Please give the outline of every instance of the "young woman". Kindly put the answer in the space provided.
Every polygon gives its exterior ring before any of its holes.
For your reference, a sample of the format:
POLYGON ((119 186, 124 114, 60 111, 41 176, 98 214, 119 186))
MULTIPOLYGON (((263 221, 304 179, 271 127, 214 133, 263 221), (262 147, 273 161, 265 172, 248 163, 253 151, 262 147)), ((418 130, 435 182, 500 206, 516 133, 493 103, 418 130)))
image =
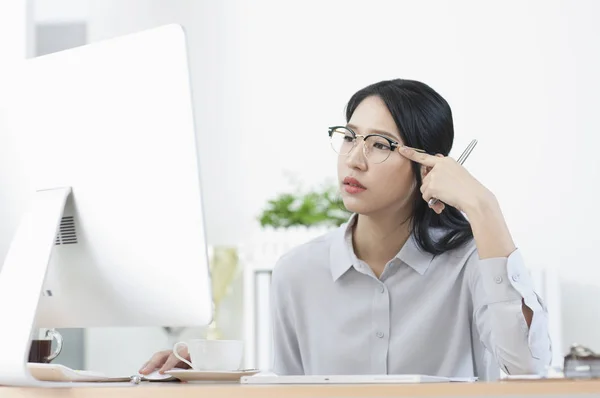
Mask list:
MULTIPOLYGON (((358 91, 349 101, 346 112, 347 125, 329 128, 332 147, 339 155, 338 166, 339 185, 345 207, 353 213, 348 222, 332 232, 296 248, 282 257, 274 269, 272 277, 273 304, 274 372, 280 374, 421 374, 447 376, 477 376, 483 380, 498 378, 500 369, 509 374, 537 373, 550 364, 551 350, 545 306, 534 291, 522 258, 512 239, 494 195, 448 155, 452 147, 454 135, 451 108, 439 94, 421 82, 401 79, 376 83, 358 91)), ((164 351, 155 355, 144 372, 160 367, 162 371, 177 365, 177 360, 164 351)))

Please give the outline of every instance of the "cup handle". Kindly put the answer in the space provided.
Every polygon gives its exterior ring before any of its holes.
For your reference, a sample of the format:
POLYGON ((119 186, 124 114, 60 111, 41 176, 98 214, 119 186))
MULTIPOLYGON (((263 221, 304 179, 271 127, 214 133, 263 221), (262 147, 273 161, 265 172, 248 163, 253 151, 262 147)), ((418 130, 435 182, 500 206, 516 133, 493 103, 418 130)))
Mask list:
POLYGON ((185 363, 191 367, 189 368, 193 368, 193 366, 191 362, 179 355, 178 350, 178 348, 182 346, 186 346, 187 348, 187 344, 184 342, 179 342, 175 344, 172 351, 175 357, 179 359, 181 361, 185 363))
POLYGON ((50 362, 58 356, 62 350, 63 340, 62 336, 59 332, 54 329, 48 329, 46 332, 46 337, 50 337, 56 340, 56 347, 53 353, 49 355, 46 359, 48 363, 50 362))

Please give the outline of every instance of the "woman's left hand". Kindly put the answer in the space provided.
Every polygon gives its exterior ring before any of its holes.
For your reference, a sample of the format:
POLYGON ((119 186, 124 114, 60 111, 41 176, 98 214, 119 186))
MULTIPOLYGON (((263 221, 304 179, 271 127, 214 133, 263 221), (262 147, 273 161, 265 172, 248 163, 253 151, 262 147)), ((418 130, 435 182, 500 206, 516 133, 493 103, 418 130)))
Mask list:
POLYGON ((453 159, 442 155, 432 156, 428 154, 421 153, 405 147, 400 149, 400 153, 405 157, 422 165, 423 167, 423 183, 420 189, 423 199, 427 202, 433 198, 437 198, 438 202, 431 206, 434 211, 439 214, 444 210, 444 203, 453 206, 468 215, 470 209, 488 200, 492 193, 471 175, 465 168, 453 159))

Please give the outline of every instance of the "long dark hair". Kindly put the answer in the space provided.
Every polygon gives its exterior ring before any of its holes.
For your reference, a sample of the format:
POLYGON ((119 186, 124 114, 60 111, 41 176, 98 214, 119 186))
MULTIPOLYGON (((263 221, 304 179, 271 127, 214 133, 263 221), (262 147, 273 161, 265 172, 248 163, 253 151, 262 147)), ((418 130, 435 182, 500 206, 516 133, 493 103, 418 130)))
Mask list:
MULTIPOLYGON (((368 86, 355 93, 349 101, 346 108, 346 119, 349 120, 359 104, 367 97, 376 96, 383 100, 390 112, 398 128, 402 140, 405 145, 425 150, 428 154, 440 154, 447 156, 452 148, 454 136, 453 121, 451 109, 446 100, 430 87, 424 83, 412 80, 396 79, 382 81, 368 86)), ((458 247, 471 240, 473 236, 470 224, 459 210, 446 204, 445 210, 439 215, 430 209, 417 190, 413 199, 413 213, 411 223, 412 231, 420 248, 432 254, 437 255, 458 247), (438 228, 442 231, 440 236, 432 237, 431 228, 438 228)), ((421 166, 413 161, 413 171, 418 187, 422 185, 421 166)))

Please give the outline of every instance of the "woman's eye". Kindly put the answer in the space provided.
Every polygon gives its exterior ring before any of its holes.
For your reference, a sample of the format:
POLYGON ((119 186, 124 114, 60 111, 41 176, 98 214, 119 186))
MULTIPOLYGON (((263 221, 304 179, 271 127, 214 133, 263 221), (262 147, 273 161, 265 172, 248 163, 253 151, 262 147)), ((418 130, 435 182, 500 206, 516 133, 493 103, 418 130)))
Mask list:
POLYGON ((345 135, 344 137, 344 141, 348 142, 352 142, 354 139, 353 137, 349 135, 345 135))
POLYGON ((383 150, 391 150, 391 147, 389 145, 378 142, 374 144, 374 148, 376 149, 383 150))

